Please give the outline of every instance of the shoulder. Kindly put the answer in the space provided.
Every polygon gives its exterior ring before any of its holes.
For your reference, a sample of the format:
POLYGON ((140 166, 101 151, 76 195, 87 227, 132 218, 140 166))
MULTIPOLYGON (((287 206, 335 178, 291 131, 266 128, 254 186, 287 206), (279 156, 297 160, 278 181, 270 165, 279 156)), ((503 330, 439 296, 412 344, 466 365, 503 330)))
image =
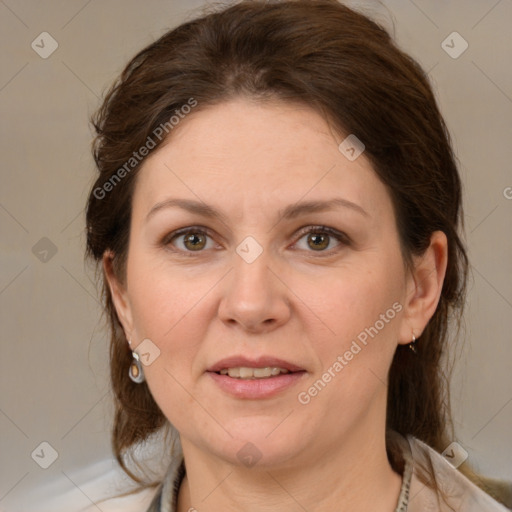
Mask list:
POLYGON ((411 483, 409 506, 410 512, 447 512, 453 510, 464 512, 508 512, 508 509, 499 503, 472 482, 453 466, 439 453, 424 443, 409 435, 406 439, 409 443, 413 464, 413 475, 411 483), (428 477, 434 481, 441 492, 445 497, 445 501, 439 497, 438 493, 424 485, 418 477, 422 467, 426 469, 428 477))

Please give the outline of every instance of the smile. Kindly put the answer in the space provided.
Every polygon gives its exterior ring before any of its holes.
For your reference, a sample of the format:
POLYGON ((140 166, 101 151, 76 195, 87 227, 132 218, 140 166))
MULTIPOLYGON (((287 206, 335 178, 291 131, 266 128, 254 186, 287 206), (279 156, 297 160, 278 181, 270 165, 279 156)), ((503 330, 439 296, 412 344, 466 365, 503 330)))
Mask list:
POLYGON ((249 368, 251 367, 234 367, 222 369, 218 373, 221 375, 227 375, 232 378, 243 379, 260 379, 273 377, 281 374, 285 374, 289 373, 289 370, 283 368, 275 367, 249 368))

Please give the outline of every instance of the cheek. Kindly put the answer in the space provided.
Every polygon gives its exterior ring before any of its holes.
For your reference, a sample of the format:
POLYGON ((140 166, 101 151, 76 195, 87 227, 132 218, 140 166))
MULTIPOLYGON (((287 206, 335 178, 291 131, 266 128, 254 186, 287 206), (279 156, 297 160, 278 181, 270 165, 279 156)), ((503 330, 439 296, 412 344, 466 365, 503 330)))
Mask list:
POLYGON ((133 319, 137 340, 150 339, 158 348, 160 354, 153 364, 144 368, 147 381, 157 402, 163 406, 169 402, 173 411, 177 408, 184 410, 191 405, 190 396, 185 392, 183 386, 189 390, 198 367, 196 359, 207 336, 212 317, 215 313, 215 305, 212 300, 214 288, 223 274, 216 271, 202 273, 175 265, 169 265, 163 257, 157 259, 141 251, 133 251, 128 266, 128 288, 133 319))
POLYGON ((205 296, 215 281, 211 276, 205 279, 192 275, 189 270, 176 265, 170 266, 165 257, 160 254, 156 257, 142 250, 134 249, 130 256, 127 269, 128 275, 128 289, 134 322, 139 336, 147 337, 162 345, 165 340, 173 340, 175 331, 180 329, 182 323, 187 323, 188 317, 205 296))
POLYGON ((358 338, 363 341, 369 329, 373 334, 376 328, 380 336, 386 338, 388 333, 396 332, 398 322, 396 322, 401 305, 403 284, 400 275, 399 269, 390 262, 390 266, 383 264, 381 268, 372 267, 372 272, 362 269, 358 270, 353 268, 346 272, 334 273, 320 285, 321 289, 312 294, 310 288, 308 295, 308 304, 314 312, 318 311, 318 317, 322 322, 325 332, 331 334, 323 338, 325 346, 341 349, 353 340, 358 338))
POLYGON ((374 395, 383 389, 396 347, 403 307, 401 291, 403 287, 402 268, 391 258, 364 269, 372 268, 372 272, 362 269, 343 273, 325 283, 324 301, 319 293, 316 297, 319 305, 320 316, 329 329, 324 329, 325 335, 320 336, 311 329, 309 336, 315 344, 315 349, 321 368, 312 381, 315 389, 311 390, 313 394, 318 393, 318 398, 314 398, 319 406, 341 413, 346 413, 348 409, 355 411, 360 410, 362 404, 369 403, 374 395))

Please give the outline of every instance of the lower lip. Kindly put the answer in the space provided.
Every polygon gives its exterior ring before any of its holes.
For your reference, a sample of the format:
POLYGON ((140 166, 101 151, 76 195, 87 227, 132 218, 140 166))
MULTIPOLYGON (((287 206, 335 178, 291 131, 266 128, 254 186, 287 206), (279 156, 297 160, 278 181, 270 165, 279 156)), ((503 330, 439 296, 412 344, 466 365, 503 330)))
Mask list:
POLYGON ((238 398, 251 399, 259 399, 270 398, 285 390, 290 388, 303 378, 306 373, 305 371, 289 373, 267 378, 255 379, 244 379, 232 378, 227 375, 222 375, 212 372, 207 372, 218 386, 224 391, 238 398))

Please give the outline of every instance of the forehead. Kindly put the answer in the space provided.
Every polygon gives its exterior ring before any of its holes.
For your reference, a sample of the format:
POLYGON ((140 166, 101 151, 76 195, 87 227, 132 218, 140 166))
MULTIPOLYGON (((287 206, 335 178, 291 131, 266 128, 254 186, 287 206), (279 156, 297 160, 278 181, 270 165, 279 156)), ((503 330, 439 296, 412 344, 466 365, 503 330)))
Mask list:
POLYGON ((306 105, 282 103, 258 103, 249 100, 239 99, 195 111, 180 123, 165 143, 146 159, 139 173, 133 207, 143 213, 170 194, 217 203, 226 201, 239 207, 269 208, 274 209, 301 199, 314 200, 340 193, 345 199, 359 204, 368 211, 376 213, 390 204, 387 192, 363 154, 353 161, 346 158, 338 147, 344 136, 333 132, 323 117, 306 105))

